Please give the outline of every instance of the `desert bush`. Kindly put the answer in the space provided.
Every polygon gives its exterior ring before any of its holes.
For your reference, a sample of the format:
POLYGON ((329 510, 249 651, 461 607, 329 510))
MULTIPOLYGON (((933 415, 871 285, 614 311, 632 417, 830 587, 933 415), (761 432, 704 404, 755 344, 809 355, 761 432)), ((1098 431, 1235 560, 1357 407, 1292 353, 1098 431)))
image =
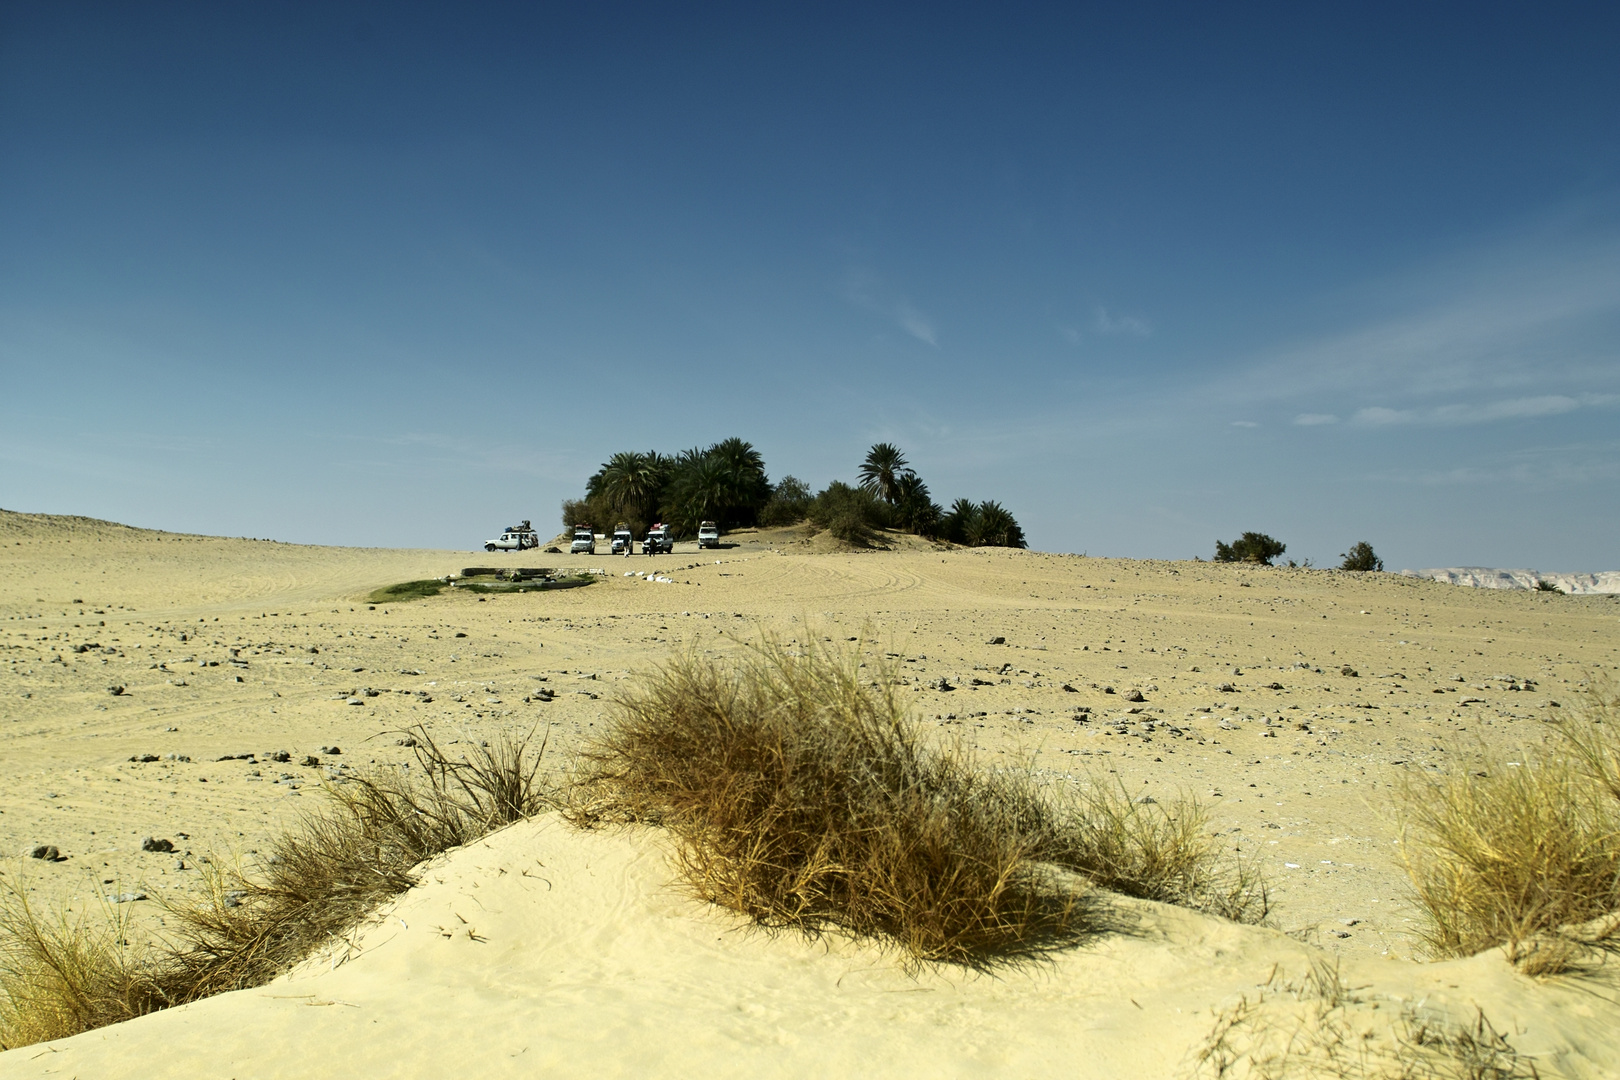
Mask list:
POLYGON ((813 495, 805 483, 792 476, 785 476, 773 488, 770 498, 760 512, 760 524, 767 526, 782 526, 795 524, 806 519, 813 495))
POLYGON ((810 646, 798 651, 768 637, 736 660, 718 663, 687 653, 617 700, 614 720, 584 753, 587 800, 575 808, 576 819, 623 818, 660 824, 675 834, 681 871, 698 896, 738 911, 765 925, 817 931, 836 926, 857 935, 891 937, 914 959, 980 963, 994 953, 1036 950, 1086 929, 1074 894, 1045 888, 1034 857, 1050 843, 1050 820, 1032 786, 1014 776, 975 771, 965 758, 928 748, 905 718, 887 679, 873 685, 856 652, 835 653, 810 646))
POLYGON ((1270 566, 1271 560, 1285 553, 1286 545, 1265 534, 1250 531, 1244 533, 1230 545, 1217 540, 1214 562, 1249 562, 1270 566))
POLYGON ((892 511, 879 497, 867 490, 851 486, 834 480, 812 501, 807 517, 813 525, 848 543, 864 546, 870 546, 876 539, 876 531, 892 524, 892 511))
POLYGON ((583 499, 564 500, 561 506, 563 531, 571 534, 576 525, 587 524, 598 534, 608 533, 621 517, 602 495, 597 495, 583 499))
POLYGON ((662 825, 674 833, 682 873, 696 894, 768 925, 816 932, 829 928, 896 941, 913 960, 978 964, 1065 944, 1098 925, 1096 911, 1060 871, 1078 871, 1137 895, 1179 898, 1200 894, 1212 875, 1186 860, 1209 859, 1209 850, 1183 835, 1203 821, 1196 813, 1171 821, 1162 809, 1106 794, 1064 803, 1041 793, 1026 770, 981 770, 970 755, 927 741, 907 719, 894 691, 895 672, 862 663, 859 652, 792 647, 766 636, 737 658, 717 661, 686 653, 616 700, 613 720, 587 749, 575 821, 634 820, 662 825), (1090 812, 1101 805, 1113 816, 1094 822, 1090 812))
POLYGON ((353 927, 380 904, 415 885, 417 868, 423 861, 554 804, 554 795, 538 773, 546 746, 532 747, 531 737, 505 738, 453 760, 422 727, 412 731, 419 770, 376 770, 327 787, 327 803, 274 841, 268 859, 255 871, 232 870, 213 873, 204 900, 163 902, 174 925, 169 942, 149 950, 129 950, 115 914, 101 920, 53 921, 32 910, 18 891, 0 902, 0 1048, 61 1037, 214 994, 266 983, 353 927))
POLYGON ((1359 541, 1341 556, 1341 570, 1363 572, 1382 572, 1385 564, 1375 553, 1371 545, 1365 541, 1359 541))
POLYGON ((1617 926, 1602 919, 1620 909, 1620 747, 1615 731, 1613 698, 1590 702, 1580 714, 1560 724, 1564 744, 1530 756, 1514 766, 1491 754, 1471 770, 1458 769, 1437 777, 1409 777, 1400 794, 1404 855, 1418 905, 1424 917, 1424 941, 1437 956, 1467 956, 1501 944, 1523 971, 1552 975, 1613 944, 1617 926))

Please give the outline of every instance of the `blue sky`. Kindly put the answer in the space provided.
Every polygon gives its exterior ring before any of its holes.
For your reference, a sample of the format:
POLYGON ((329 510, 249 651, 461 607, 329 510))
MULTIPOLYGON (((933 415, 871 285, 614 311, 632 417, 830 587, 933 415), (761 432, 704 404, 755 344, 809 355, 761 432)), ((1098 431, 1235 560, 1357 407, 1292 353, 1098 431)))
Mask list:
POLYGON ((813 5, 0 4, 0 507, 100 516, 144 526, 339 544, 470 547, 519 516, 550 524, 597 464, 619 448, 676 450, 736 434, 762 449, 773 478, 850 479, 871 442, 898 442, 940 500, 998 498, 1043 550, 1184 559, 1255 528, 1322 566, 1364 538, 1394 567, 1469 564, 1585 570, 1620 568, 1620 12, 1600 5, 813 5))

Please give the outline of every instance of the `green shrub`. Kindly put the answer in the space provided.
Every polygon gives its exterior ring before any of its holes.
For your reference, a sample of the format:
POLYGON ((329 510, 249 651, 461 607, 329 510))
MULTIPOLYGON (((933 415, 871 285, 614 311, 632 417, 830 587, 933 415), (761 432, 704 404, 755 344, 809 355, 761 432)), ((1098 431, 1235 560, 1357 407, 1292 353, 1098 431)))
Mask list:
POLYGON ((1270 566, 1272 560, 1285 552, 1286 545, 1265 534, 1254 532, 1244 532, 1239 539, 1229 545, 1217 540, 1214 562, 1247 562, 1270 566))
POLYGON ((1364 541, 1359 541, 1350 548, 1348 552, 1341 555, 1342 563, 1340 569, 1346 571, 1369 572, 1382 572, 1385 564, 1375 553, 1371 545, 1364 541))
POLYGON ((872 545, 876 538, 876 530, 889 527, 892 523, 892 510, 872 492, 834 480, 812 502, 807 516, 813 525, 848 543, 864 546, 872 545))
POLYGON ((773 527, 797 524, 808 516, 813 495, 806 484, 791 475, 783 477, 774 487, 770 498, 762 509, 760 515, 760 524, 773 527))

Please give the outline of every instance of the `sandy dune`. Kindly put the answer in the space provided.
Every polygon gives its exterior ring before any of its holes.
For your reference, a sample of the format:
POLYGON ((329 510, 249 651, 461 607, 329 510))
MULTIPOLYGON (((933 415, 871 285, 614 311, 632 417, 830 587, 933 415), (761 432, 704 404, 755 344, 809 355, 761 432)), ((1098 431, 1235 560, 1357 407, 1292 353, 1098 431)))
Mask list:
MULTIPOLYGON (((1131 907, 1151 933, 1109 935, 1045 968, 987 978, 935 972, 913 979, 871 947, 760 936, 674 890, 656 835, 581 835, 542 819, 448 857, 334 968, 330 956, 278 983, 51 1045, 0 1054, 3 1075, 417 1075, 644 1072, 803 1073, 824 1063, 858 1073, 1177 1075, 1216 1015, 1262 984, 1302 977, 1312 956, 1337 956, 1365 993, 1469 1018, 1476 1005, 1521 1048, 1574 1075, 1620 1074, 1614 991, 1517 977, 1498 956, 1419 965, 1386 796, 1400 770, 1432 768, 1480 741, 1509 750, 1540 744, 1548 709, 1565 707, 1588 673, 1620 662, 1620 598, 1462 589, 1416 578, 1097 559, 990 550, 836 553, 787 532, 744 535, 725 551, 630 559, 321 548, 153 533, 88 521, 0 513, 0 873, 81 912, 123 892, 195 889, 198 858, 246 858, 341 767, 406 760, 393 731, 425 722, 445 741, 548 725, 559 762, 602 717, 613 686, 683 645, 722 651, 759 625, 788 635, 872 636, 898 665, 919 718, 988 756, 1025 755, 1055 784, 1096 774, 1148 794, 1187 790, 1214 805, 1214 822, 1233 847, 1260 858, 1272 883, 1279 931, 1235 927, 1149 904, 1131 907), (362 598, 375 586, 492 563, 603 568, 605 579, 585 589, 484 598, 462 592, 373 610, 362 598), (50 843, 67 857, 58 864, 11 857, 26 845, 50 843), (174 839, 175 854, 141 853, 142 836, 174 839), (653 568, 668 584, 623 575, 653 568)), ((141 933, 160 931, 151 903, 133 903, 141 933)))

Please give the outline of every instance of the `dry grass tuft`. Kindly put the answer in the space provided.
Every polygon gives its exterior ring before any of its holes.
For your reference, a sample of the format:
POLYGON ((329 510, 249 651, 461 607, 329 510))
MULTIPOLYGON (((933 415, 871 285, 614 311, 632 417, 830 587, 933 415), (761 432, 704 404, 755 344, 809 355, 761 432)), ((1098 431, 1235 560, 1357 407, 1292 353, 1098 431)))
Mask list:
POLYGON ((834 926, 857 936, 891 938, 913 961, 945 961, 976 966, 1061 946, 1098 927, 1099 909, 1069 871, 1078 870, 1135 895, 1183 898, 1198 892, 1207 875, 1195 864, 1211 850, 1193 839, 1203 822, 1194 808, 1179 817, 1102 789, 1059 806, 1041 795, 1027 771, 979 769, 968 754, 929 743, 906 717, 893 689, 896 673, 875 663, 864 668, 859 649, 795 648, 766 636, 733 660, 715 661, 687 652, 617 700, 615 719, 586 752, 575 821, 634 820, 663 825, 675 835, 681 871, 696 894, 770 926, 818 932, 834 926))
POLYGON ((1214 1080, 1534 1080, 1540 1073, 1479 1010, 1466 1022, 1404 1002, 1393 1010, 1379 1008, 1384 1002, 1369 1000, 1341 979, 1337 964, 1317 959, 1303 976, 1293 980, 1276 975, 1252 997, 1245 995, 1236 1004, 1218 1014, 1214 1028, 1193 1057, 1191 1076, 1214 1080))
POLYGON ((163 986, 125 943, 123 914, 103 907, 100 919, 70 918, 65 912, 50 918, 32 909, 23 888, 9 883, 0 898, 0 1051, 37 1042, 56 1039, 151 1012, 171 1004, 163 986))
POLYGON ((1552 975, 1575 968, 1613 947, 1615 919, 1604 918, 1620 909, 1620 714, 1613 694, 1598 692, 1559 725, 1560 742, 1516 765, 1488 756, 1487 765, 1434 778, 1409 777, 1402 794, 1403 852, 1417 899, 1426 919, 1424 940, 1436 956, 1464 956, 1503 944, 1511 960, 1529 975, 1552 975))
POLYGON ((1093 784, 1079 792, 1056 798, 1058 826, 1046 857, 1087 875, 1097 885, 1123 894, 1192 908, 1238 922, 1264 923, 1269 911, 1269 895, 1254 863, 1240 860, 1222 861, 1217 840, 1208 830, 1208 809, 1187 796, 1160 803, 1134 802, 1120 781, 1113 784, 1093 784))
POLYGON ((427 859, 556 804, 538 772, 546 744, 532 747, 532 734, 473 748, 469 757, 452 759, 423 728, 413 729, 419 770, 379 770, 327 787, 328 803, 278 839, 259 870, 215 873, 204 901, 167 905, 177 928, 165 949, 133 951, 123 945, 123 927, 111 913, 102 923, 50 921, 33 910, 19 891, 0 903, 0 1048, 63 1037, 173 1005, 269 982, 360 922, 379 905, 416 884, 416 867, 427 859))

